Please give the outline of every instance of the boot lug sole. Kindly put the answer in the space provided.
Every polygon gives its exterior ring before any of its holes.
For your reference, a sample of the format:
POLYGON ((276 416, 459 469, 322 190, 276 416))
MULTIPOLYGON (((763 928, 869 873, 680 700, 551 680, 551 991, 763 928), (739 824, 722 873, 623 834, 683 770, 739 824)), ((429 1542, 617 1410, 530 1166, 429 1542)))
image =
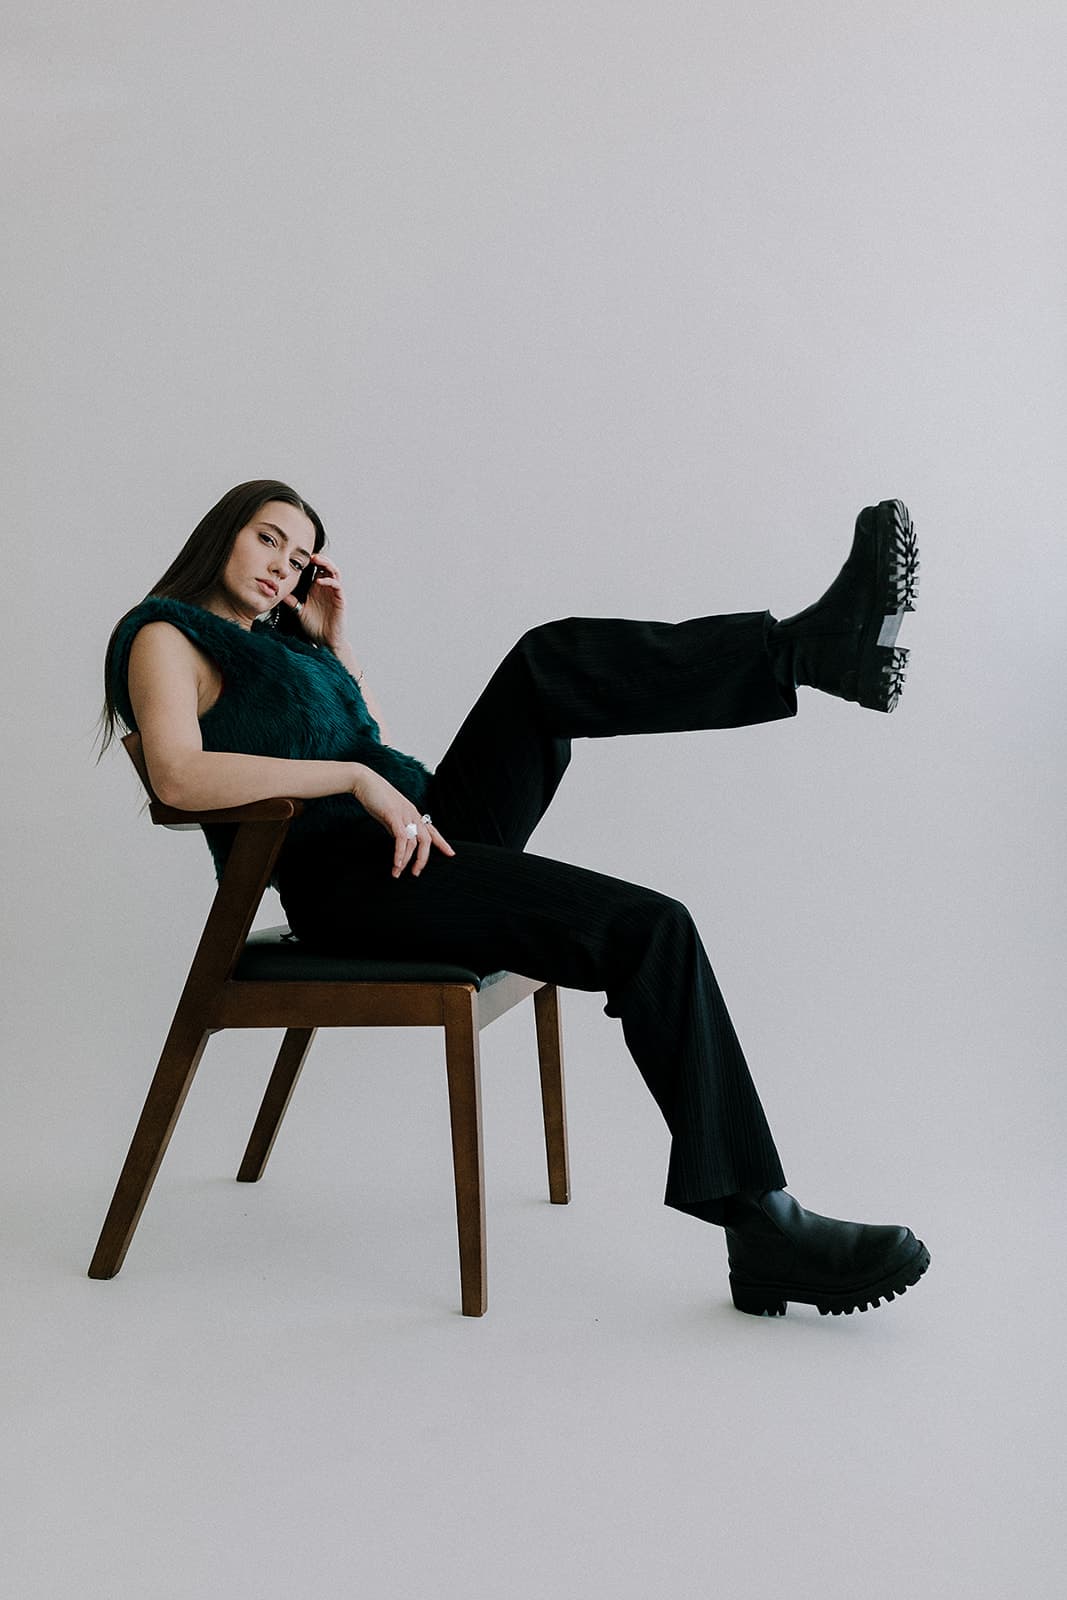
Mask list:
POLYGON ((887 713, 894 711, 900 697, 905 679, 908 651, 894 646, 905 613, 916 610, 919 562, 915 533, 907 507, 897 499, 872 507, 878 591, 877 604, 862 638, 856 697, 862 707, 887 713), (878 633, 874 631, 875 620, 879 618, 878 633))
POLYGON ((919 1240, 917 1250, 908 1261, 873 1284, 837 1292, 797 1284, 775 1283, 754 1284, 738 1281, 731 1272, 730 1283, 733 1302, 737 1310, 753 1315, 780 1316, 786 1314, 788 1302, 815 1305, 822 1315, 850 1314, 876 1308, 882 1300, 888 1302, 903 1294, 923 1276, 930 1264, 930 1253, 919 1240))

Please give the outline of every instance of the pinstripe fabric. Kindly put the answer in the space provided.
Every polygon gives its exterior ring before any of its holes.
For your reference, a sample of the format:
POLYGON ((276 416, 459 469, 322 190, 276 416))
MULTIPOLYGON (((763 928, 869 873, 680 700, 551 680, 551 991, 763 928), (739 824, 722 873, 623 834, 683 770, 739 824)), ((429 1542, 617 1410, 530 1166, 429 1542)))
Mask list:
POLYGON ((566 987, 605 992, 607 1014, 620 1019, 627 1045, 672 1134, 666 1203, 718 1221, 716 1199, 739 1191, 785 1187, 784 1173, 719 988, 691 917, 683 904, 652 890, 525 852, 525 845, 567 769, 573 738, 739 726, 792 716, 796 697, 778 683, 766 647, 768 613, 749 613, 671 624, 571 618, 531 630, 505 658, 465 720, 432 780, 428 808, 458 853, 451 860, 434 851, 422 877, 391 879, 392 840, 332 840, 327 861, 321 848, 285 852, 279 875, 283 903, 295 933, 319 947, 408 959, 445 959, 488 971, 501 966, 566 987))

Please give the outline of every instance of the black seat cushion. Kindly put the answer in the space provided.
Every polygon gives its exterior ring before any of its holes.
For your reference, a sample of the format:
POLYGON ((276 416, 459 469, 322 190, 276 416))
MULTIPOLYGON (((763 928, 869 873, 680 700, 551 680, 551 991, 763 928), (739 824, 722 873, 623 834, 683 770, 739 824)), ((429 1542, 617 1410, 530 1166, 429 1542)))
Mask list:
POLYGON ((234 971, 234 978, 244 981, 419 982, 471 984, 480 991, 506 975, 502 971, 482 976, 465 967, 439 963, 385 961, 318 952, 297 940, 285 926, 256 930, 249 937, 234 971))

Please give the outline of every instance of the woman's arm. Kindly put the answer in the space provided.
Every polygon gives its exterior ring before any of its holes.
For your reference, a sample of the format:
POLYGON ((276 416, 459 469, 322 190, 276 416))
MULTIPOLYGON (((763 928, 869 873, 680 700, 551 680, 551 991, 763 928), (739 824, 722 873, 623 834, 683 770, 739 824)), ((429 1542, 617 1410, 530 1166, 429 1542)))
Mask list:
POLYGON ((168 622, 147 623, 136 635, 129 657, 128 688, 153 789, 161 802, 183 810, 219 809, 280 795, 304 799, 353 791, 362 770, 356 762, 308 761, 204 751, 197 714, 211 688, 211 668, 190 640, 168 622))
POLYGON ((378 725, 380 735, 383 743, 388 744, 389 738, 378 701, 366 682, 364 672, 351 647, 346 638, 339 646, 333 648, 332 652, 346 668, 359 687, 369 711, 378 725))
POLYGON ((421 874, 432 846, 452 856, 452 849, 432 823, 425 823, 413 803, 373 770, 358 762, 277 758, 204 750, 198 718, 218 692, 211 663, 179 629, 161 620, 140 628, 131 647, 128 670, 128 690, 152 787, 159 800, 179 810, 193 811, 223 809, 277 796, 310 799, 350 792, 394 839, 393 877, 398 877, 410 862, 414 876, 421 874))
POLYGON ((363 670, 349 643, 346 630, 346 602, 340 571, 335 562, 319 553, 314 556, 315 576, 306 600, 300 605, 293 596, 287 596, 284 603, 292 609, 299 611, 301 626, 309 639, 330 649, 354 679, 360 689, 369 711, 377 723, 382 742, 388 744, 389 738, 377 698, 366 684, 363 670))

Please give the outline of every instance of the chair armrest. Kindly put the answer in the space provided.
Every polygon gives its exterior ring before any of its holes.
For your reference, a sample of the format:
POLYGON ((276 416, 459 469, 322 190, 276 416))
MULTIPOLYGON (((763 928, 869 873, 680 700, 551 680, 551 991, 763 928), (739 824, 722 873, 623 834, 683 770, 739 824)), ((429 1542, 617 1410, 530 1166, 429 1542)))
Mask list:
POLYGON ((299 799, 276 797, 232 808, 191 812, 167 806, 153 799, 149 807, 152 823, 172 827, 190 827, 208 824, 220 824, 248 822, 267 822, 288 820, 300 814, 305 804, 299 799))

